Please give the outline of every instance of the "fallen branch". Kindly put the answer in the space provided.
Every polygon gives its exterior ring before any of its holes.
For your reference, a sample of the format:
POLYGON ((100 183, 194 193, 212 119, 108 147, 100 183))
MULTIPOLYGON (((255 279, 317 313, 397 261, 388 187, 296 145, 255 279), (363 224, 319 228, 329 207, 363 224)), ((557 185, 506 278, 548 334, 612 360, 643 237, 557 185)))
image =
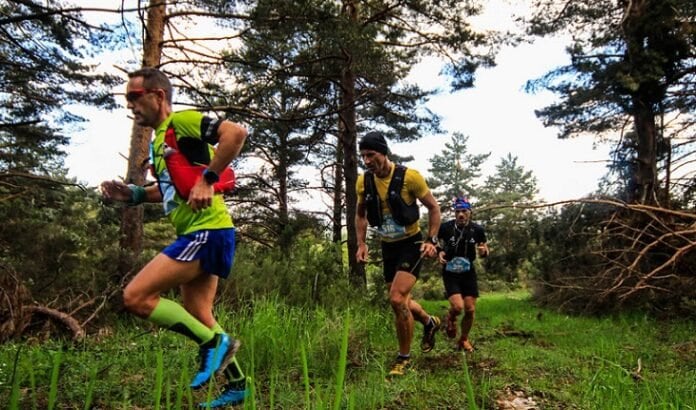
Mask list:
POLYGON ((73 334, 73 340, 79 341, 85 337, 85 332, 83 328, 76 319, 67 314, 54 309, 42 306, 23 306, 21 311, 30 315, 35 314, 40 314, 46 316, 59 322, 66 326, 73 334))
POLYGON ((588 198, 565 200, 548 203, 509 203, 485 205, 477 208, 477 212, 500 209, 536 209, 577 203, 590 204, 599 204, 610 205, 615 207, 637 211, 648 214, 655 220, 653 212, 690 219, 696 220, 696 213, 690 212, 679 211, 661 207, 639 204, 629 204, 619 200, 599 197, 597 198, 588 198))

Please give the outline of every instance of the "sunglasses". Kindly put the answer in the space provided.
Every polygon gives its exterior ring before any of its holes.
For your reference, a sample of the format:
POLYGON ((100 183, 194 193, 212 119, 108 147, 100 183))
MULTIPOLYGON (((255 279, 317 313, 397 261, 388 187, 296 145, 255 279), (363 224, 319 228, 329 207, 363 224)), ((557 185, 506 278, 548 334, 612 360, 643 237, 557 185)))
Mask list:
POLYGON ((158 88, 154 89, 141 88, 143 89, 134 89, 126 93, 125 97, 127 102, 132 103, 136 101, 144 95, 148 93, 156 92, 160 90, 162 90, 158 88))

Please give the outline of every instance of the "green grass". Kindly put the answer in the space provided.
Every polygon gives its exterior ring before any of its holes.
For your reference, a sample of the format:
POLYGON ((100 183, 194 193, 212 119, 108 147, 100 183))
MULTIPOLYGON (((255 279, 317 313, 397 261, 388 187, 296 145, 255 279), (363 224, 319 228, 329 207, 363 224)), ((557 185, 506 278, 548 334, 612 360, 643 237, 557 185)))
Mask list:
MULTIPOLYGON (((696 409, 696 327, 692 321, 662 321, 636 314, 599 318, 573 317, 534 307, 524 292, 482 295, 477 306, 477 317, 471 337, 477 351, 466 355, 455 351, 443 334, 439 335, 435 349, 426 355, 419 352, 421 325, 417 325, 412 351, 413 369, 402 378, 387 381, 385 376, 397 350, 391 309, 359 306, 344 311, 313 310, 290 307, 273 300, 258 300, 246 312, 217 312, 222 325, 244 342, 237 358, 251 380, 252 395, 241 409, 496 409, 496 402, 516 392, 535 402, 540 409, 696 409)), ((217 394, 221 379, 202 391, 192 391, 186 386, 196 368, 194 344, 174 333, 151 329, 145 321, 126 319, 104 332, 107 336, 92 336, 79 345, 60 341, 9 343, 0 346, 0 409, 187 409, 217 394)), ((433 314, 444 315, 447 301, 423 301, 423 306, 433 314)))

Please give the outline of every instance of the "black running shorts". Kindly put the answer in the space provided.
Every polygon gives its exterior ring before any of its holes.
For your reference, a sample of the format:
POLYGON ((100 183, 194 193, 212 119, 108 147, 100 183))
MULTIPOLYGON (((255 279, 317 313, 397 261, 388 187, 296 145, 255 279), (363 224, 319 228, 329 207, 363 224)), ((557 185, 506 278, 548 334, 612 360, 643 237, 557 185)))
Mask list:
POLYGON ((423 261, 421 257, 420 249, 422 244, 422 236, 419 231, 417 234, 405 239, 394 242, 386 242, 382 241, 383 273, 386 284, 393 281, 397 271, 403 271, 409 273, 418 278, 423 261))
POLYGON ((443 280, 447 298, 455 294, 460 294, 463 296, 472 296, 478 298, 479 296, 479 292, 477 282, 477 275, 472 265, 472 269, 467 272, 461 273, 454 273, 443 270, 443 280))

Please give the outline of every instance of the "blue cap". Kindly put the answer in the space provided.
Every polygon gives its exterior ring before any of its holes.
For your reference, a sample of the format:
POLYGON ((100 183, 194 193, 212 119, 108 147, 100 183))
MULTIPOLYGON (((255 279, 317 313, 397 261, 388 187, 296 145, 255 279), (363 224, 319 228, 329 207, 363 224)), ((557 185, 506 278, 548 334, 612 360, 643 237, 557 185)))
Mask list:
POLYGON ((471 210, 471 207, 472 208, 470 203, 466 198, 462 197, 456 197, 458 198, 454 198, 452 205, 452 209, 456 211, 459 210, 471 210))

